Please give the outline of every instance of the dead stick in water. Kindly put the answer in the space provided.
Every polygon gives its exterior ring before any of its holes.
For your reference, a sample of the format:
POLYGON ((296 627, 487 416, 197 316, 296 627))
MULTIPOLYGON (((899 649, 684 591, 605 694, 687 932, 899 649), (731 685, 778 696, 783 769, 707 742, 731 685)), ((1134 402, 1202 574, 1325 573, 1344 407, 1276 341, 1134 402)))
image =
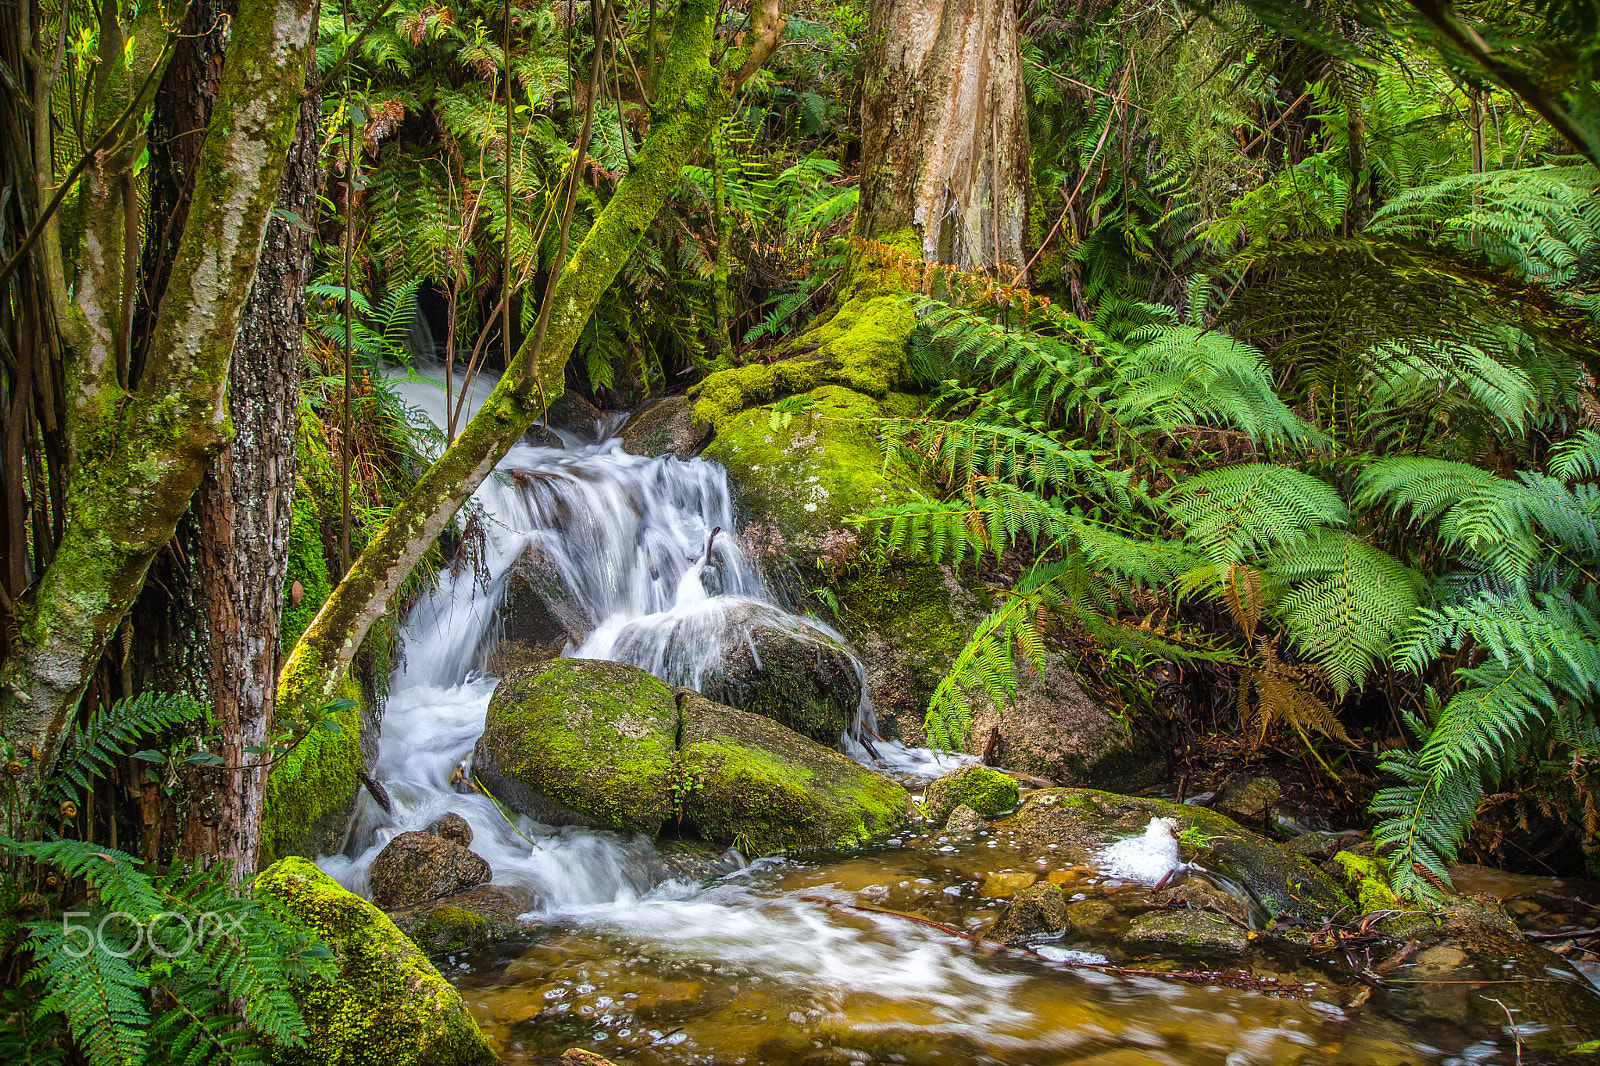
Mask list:
POLYGON ((713 527, 708 535, 704 554, 701 561, 708 564, 710 560, 715 537, 720 531, 720 526, 713 527))

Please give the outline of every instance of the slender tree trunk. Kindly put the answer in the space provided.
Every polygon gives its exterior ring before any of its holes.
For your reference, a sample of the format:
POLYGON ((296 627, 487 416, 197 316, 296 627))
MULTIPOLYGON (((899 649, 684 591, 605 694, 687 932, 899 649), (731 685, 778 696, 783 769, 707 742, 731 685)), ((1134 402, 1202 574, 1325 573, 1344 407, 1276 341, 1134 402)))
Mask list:
POLYGON ((912 226, 926 259, 976 271, 993 270, 998 262, 1020 269, 1026 262, 1023 245, 1028 209, 1029 154, 1016 17, 1011 0, 872 0, 863 102, 863 168, 857 229, 864 237, 884 238, 912 226))
POLYGON ((731 103, 731 94, 775 50, 785 23, 777 0, 756 0, 747 32, 726 54, 722 77, 709 64, 717 5, 716 0, 680 0, 660 70, 650 133, 609 201, 554 280, 548 329, 541 339, 532 331, 483 405, 375 534, 298 641, 279 678, 281 702, 317 702, 330 698, 365 636, 424 553, 509 448, 563 391, 564 366, 583 326, 677 184, 683 168, 731 103))

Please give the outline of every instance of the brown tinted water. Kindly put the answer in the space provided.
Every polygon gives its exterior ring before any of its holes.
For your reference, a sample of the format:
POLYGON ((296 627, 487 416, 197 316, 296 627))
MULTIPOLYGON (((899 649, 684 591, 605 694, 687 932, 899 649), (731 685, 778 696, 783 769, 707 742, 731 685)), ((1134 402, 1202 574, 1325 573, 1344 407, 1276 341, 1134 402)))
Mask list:
POLYGON ((1304 1064, 1512 1063, 1515 1046, 1503 1033, 1425 1024, 1401 1003, 1368 995, 1333 969, 1253 951, 1242 961, 1131 955, 1117 951, 1115 917, 1092 938, 1039 944, 1038 954, 1000 949, 912 920, 918 917, 982 936, 1018 888, 1039 877, 1058 882, 1066 893, 1133 909, 1147 887, 1109 882, 1092 871, 991 838, 940 851, 926 837, 821 862, 767 862, 704 887, 668 884, 630 903, 573 909, 544 919, 537 941, 501 953, 440 960, 507 1062, 545 1062, 572 1046, 640 1064, 1070 1064, 1078 1066, 1304 1064), (1194 971, 1248 967, 1258 978, 1294 994, 1278 995, 1205 982, 1083 968, 1094 961, 1131 968, 1194 971))

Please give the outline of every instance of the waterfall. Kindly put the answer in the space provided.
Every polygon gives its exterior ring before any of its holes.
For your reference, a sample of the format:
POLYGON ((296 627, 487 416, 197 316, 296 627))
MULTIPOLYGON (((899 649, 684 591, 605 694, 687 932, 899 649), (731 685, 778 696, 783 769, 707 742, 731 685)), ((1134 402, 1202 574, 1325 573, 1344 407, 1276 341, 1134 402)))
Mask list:
MULTIPOLYGON (((487 669, 499 632, 499 611, 518 561, 535 554, 588 630, 563 650, 563 655, 627 662, 672 684, 696 687, 739 641, 750 645, 753 627, 773 628, 801 639, 846 646, 845 637, 820 620, 784 608, 740 542, 725 471, 706 459, 645 458, 622 450, 615 419, 598 422, 588 434, 558 431, 565 448, 515 445, 472 497, 468 519, 483 540, 473 563, 443 570, 410 611, 402 632, 402 662, 391 679, 376 775, 390 793, 394 812, 386 814, 364 794, 342 855, 326 858, 323 866, 353 890, 364 891, 367 865, 394 833, 423 827, 449 810, 464 815, 475 831, 473 848, 491 862, 497 883, 521 884, 555 906, 620 901, 650 889, 650 848, 588 831, 554 831, 522 819, 514 827, 488 797, 456 793, 450 781, 482 732, 487 705, 496 682, 487 669)), ((842 749, 866 764, 926 777, 954 765, 948 756, 868 739, 876 728, 862 665, 853 661, 862 694, 850 735, 839 738, 842 749)), ((444 391, 437 381, 411 376, 389 382, 403 401, 441 423, 444 419, 444 391)), ((494 379, 479 377, 464 405, 464 418, 489 394, 494 379)))

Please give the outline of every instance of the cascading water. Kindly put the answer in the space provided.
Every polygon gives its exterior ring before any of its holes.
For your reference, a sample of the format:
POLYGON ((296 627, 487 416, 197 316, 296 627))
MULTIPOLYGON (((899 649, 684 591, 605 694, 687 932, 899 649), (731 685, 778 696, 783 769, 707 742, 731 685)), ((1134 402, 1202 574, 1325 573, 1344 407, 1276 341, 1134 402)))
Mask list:
MULTIPOLYGON (((582 639, 568 644, 563 654, 635 664, 673 685, 695 687, 740 643, 754 651, 750 633, 757 626, 783 631, 798 640, 843 645, 842 635, 813 617, 796 615, 777 604, 759 568, 739 543, 725 473, 715 463, 629 455, 610 434, 618 423, 602 420, 588 437, 562 432, 563 448, 515 445, 474 495, 472 505, 484 542, 474 565, 445 569, 409 614, 403 633, 403 662, 391 681, 376 775, 389 792, 393 809, 386 813, 364 796, 343 854, 324 862, 349 888, 364 891, 366 866, 393 834, 419 828, 451 809, 467 817, 475 832, 474 847, 492 864, 496 882, 522 885, 551 907, 629 899, 650 888, 648 849, 601 833, 548 834, 548 828, 531 823, 510 826, 488 798, 457 794, 450 781, 479 736, 496 680, 486 670, 498 630, 497 614, 516 563, 532 553, 557 578, 582 639)), ((906 774, 927 776, 953 764, 926 751, 866 739, 875 724, 860 663, 855 664, 862 695, 851 735, 840 738, 846 752, 906 774)), ((403 400, 439 423, 444 422, 445 390, 433 379, 402 378, 390 383, 403 400)), ((480 377, 466 399, 464 418, 487 396, 494 380, 480 377)))

